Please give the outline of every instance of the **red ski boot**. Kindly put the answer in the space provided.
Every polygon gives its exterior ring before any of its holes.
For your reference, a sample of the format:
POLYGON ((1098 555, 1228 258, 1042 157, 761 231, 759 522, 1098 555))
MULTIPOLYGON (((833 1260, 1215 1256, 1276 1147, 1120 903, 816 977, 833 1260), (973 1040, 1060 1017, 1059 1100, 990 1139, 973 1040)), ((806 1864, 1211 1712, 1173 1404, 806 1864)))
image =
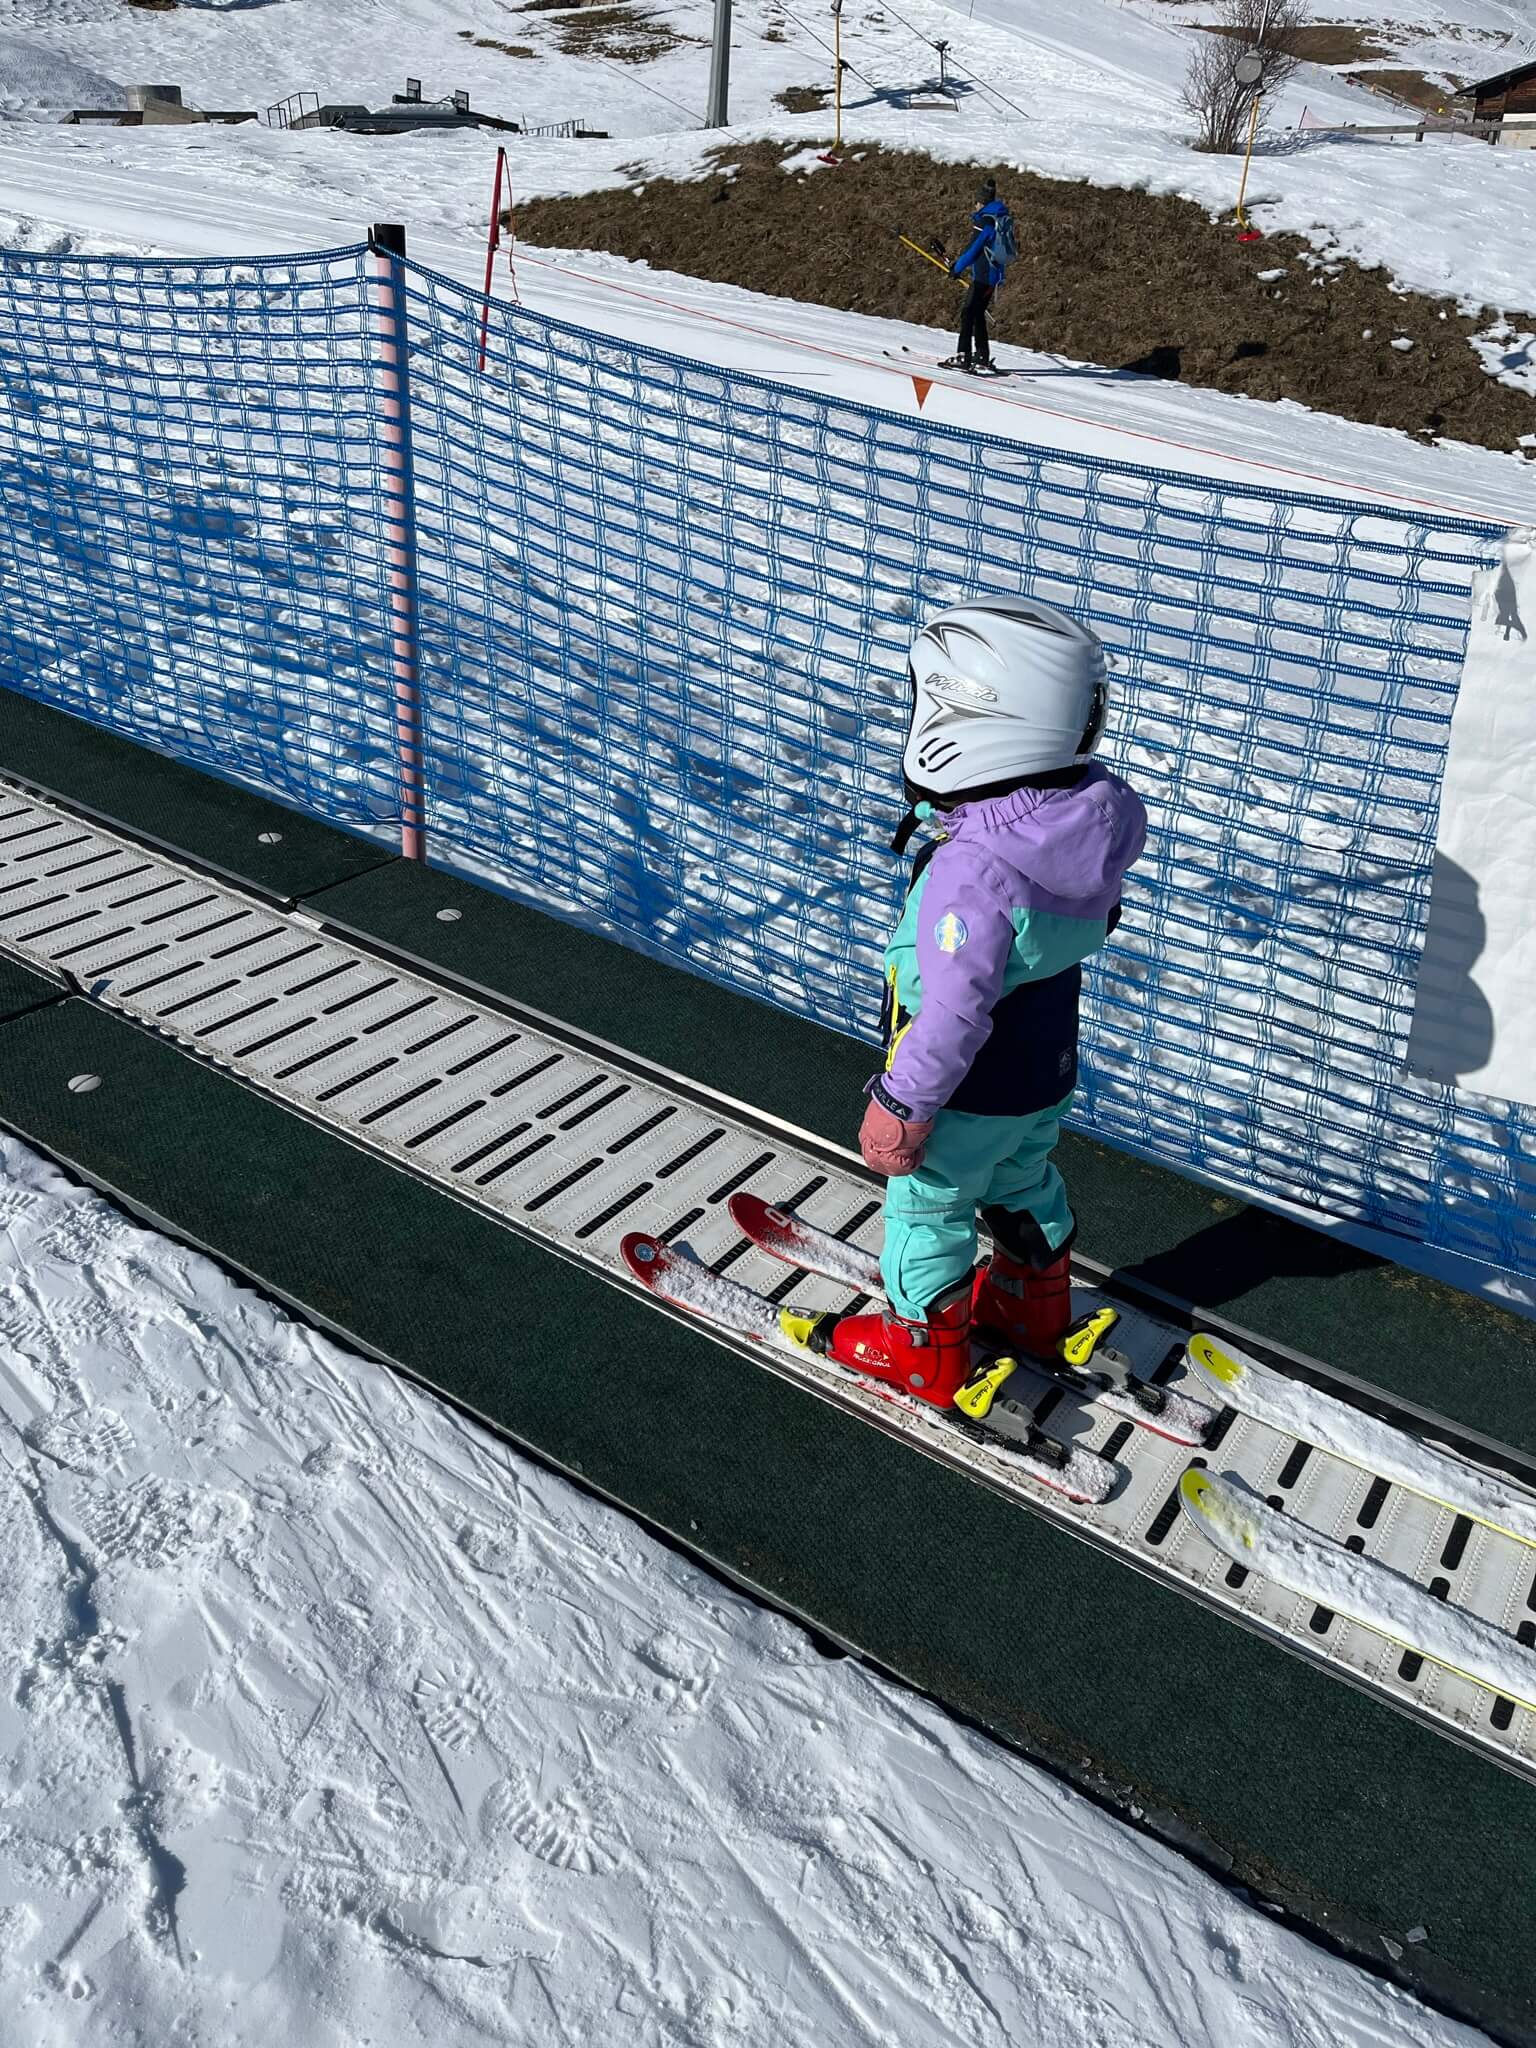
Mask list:
POLYGON ((890 1311, 843 1317, 830 1324, 814 1347, 858 1372, 892 1385, 938 1407, 948 1408, 971 1373, 970 1333, 972 1281, 969 1275, 959 1288, 934 1303, 923 1320, 907 1320, 890 1311))
POLYGON ((1070 1254, 1064 1250, 1043 1267, 1033 1266, 996 1247, 988 1264, 978 1270, 972 1313, 976 1327, 1024 1353, 1043 1358, 1053 1357, 1072 1322, 1070 1267, 1070 1254))

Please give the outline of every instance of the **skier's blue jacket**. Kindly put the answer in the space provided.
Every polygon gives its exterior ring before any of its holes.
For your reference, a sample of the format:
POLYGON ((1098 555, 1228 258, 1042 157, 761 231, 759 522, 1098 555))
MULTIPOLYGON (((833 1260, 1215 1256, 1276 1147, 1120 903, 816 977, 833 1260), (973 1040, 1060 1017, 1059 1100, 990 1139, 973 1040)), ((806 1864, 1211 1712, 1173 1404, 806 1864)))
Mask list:
POLYGON ((994 253, 999 227, 1008 214, 1008 208, 1002 199, 992 199, 972 215, 972 223, 977 231, 971 243, 953 265, 953 274, 958 277, 973 269, 978 282, 994 288, 1001 283, 1004 273, 1004 265, 997 261, 994 253))

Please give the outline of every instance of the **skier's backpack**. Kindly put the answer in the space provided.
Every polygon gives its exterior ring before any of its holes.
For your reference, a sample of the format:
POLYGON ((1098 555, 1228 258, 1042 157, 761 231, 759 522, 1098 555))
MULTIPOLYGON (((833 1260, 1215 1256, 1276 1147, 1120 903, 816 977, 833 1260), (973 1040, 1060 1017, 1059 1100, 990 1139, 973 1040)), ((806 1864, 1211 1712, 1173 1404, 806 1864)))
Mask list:
POLYGON ((1004 275, 1019 253, 1016 232, 1012 214, 1005 208, 998 220, 990 251, 991 259, 1004 275))

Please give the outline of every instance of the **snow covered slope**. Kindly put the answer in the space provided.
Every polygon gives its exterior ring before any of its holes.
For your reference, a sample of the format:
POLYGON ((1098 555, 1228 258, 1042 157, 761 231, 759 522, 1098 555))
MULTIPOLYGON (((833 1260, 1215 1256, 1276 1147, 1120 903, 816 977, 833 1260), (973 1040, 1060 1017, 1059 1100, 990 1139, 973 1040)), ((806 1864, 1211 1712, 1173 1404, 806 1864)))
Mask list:
MULTIPOLYGON (((1536 463, 1461 445, 1424 446, 1388 430, 1339 421, 1289 403, 1272 404, 1008 350, 1020 373, 997 385, 934 372, 952 337, 919 327, 809 306, 661 272, 610 257, 518 248, 515 279, 523 302, 555 317, 646 345, 911 415, 919 409, 912 373, 936 379, 921 408, 925 417, 1011 439, 1208 476, 1424 504, 1515 524, 1536 522, 1536 463)), ((390 159, 409 186, 409 208, 381 205, 373 141, 334 136, 318 161, 307 137, 260 131, 147 130, 115 133, 110 153, 83 130, 58 130, 47 153, 0 130, 0 245, 38 252, 97 253, 114 248, 214 256, 353 244, 380 213, 408 211, 410 247, 416 259, 479 290, 494 146, 477 136, 391 142, 390 159)), ((575 161, 586 176, 614 178, 636 144, 529 143, 515 170, 524 180, 557 186, 575 161)), ((682 137, 661 147, 696 154, 697 138, 682 137)), ((502 267, 494 289, 505 297, 511 286, 502 267)))
MULTIPOLYGON (((196 103, 261 109, 295 91, 378 104, 417 74, 430 94, 461 86, 485 109, 534 124, 579 117, 629 146, 514 144, 518 190, 571 191, 653 170, 684 168, 716 139, 702 135, 712 0, 631 0, 639 16, 674 39, 652 62, 626 63, 579 33, 579 15, 501 0, 269 0, 265 5, 147 10, 116 0, 0 0, 0 109, 52 117, 88 96, 75 66, 122 87, 141 81, 179 82, 196 103)), ((966 15, 938 0, 908 0, 899 13, 872 0, 852 0, 843 17, 850 136, 1034 168, 1048 174, 1180 192, 1221 211, 1235 199, 1234 165, 1190 153, 1179 90, 1192 36, 1183 9, 1148 0, 969 0, 966 15), (935 77, 934 40, 944 37, 960 94, 958 113, 911 112, 903 96, 935 77)), ((1536 300, 1525 251, 1536 183, 1536 152, 1496 151, 1467 141, 1379 146, 1291 139, 1261 160, 1249 200, 1257 218, 1388 265, 1403 282, 1513 309, 1536 300)), ((786 86, 829 85, 832 68, 822 13, 772 0, 738 0, 732 48, 732 114, 738 131, 825 135, 828 115, 788 116, 775 101, 786 86)), ((1429 0, 1414 0, 1398 13, 1441 47, 1464 29, 1510 37, 1468 70, 1491 69, 1520 55, 1520 34, 1536 50, 1536 13, 1527 0, 1471 0, 1449 27, 1429 0)), ((372 193, 409 221, 455 159, 441 138, 409 153, 392 137, 371 143, 372 193)), ((190 147, 234 210, 262 163, 241 133, 154 130, 146 139, 171 162, 190 147)), ((1328 120, 1380 121, 1384 102, 1320 66, 1305 66, 1272 112, 1282 127, 1306 106, 1328 120)), ((67 186, 73 139, 114 165, 123 141, 116 131, 79 137, 46 130, 31 137, 35 172, 67 186)), ((338 169, 335 137, 296 137, 309 176, 322 189, 338 169)))
POLYGON ((1306 2048, 1469 2048, 1481 2038, 1308 1944, 1043 1774, 850 1662, 825 1662, 801 1630, 730 1593, 626 1521, 380 1368, 348 1356, 0 1137, 0 1564, 8 1605, 0 1642, 0 1996, 6 2048, 176 2042, 180 2048, 602 2043, 604 2048, 940 2048, 1182 2048, 1204 2041, 1306 2048))

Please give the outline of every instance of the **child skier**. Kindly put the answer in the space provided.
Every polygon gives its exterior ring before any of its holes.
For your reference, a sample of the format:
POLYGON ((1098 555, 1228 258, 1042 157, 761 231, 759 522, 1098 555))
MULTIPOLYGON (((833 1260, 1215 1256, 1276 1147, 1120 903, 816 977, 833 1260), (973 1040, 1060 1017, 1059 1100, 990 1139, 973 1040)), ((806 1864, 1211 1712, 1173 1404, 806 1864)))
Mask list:
POLYGON ((1048 1357, 1071 1322, 1068 1250, 1076 1227, 1052 1153, 1076 1082, 1080 962, 1099 948, 1118 920, 1122 877, 1144 848, 1146 813, 1130 786, 1091 760, 1103 729, 1108 693, 1103 648, 1094 634, 1065 613, 1024 597, 966 603, 932 618, 914 640, 909 671, 914 701, 903 764, 911 812, 894 845, 901 852, 917 821, 942 815, 941 836, 918 855, 902 915, 886 951, 885 1070, 872 1081, 859 1141, 866 1164, 888 1178, 882 1270, 889 1311, 842 1318, 828 1334, 826 1349, 843 1363, 946 1407, 969 1375, 972 1321, 1024 1352, 1048 1357), (978 1206, 996 1247, 990 1263, 974 1274, 978 1206))
POLYGON ((951 274, 960 278, 969 273, 971 281, 962 308, 957 355, 945 360, 943 367, 956 367, 971 373, 1000 374, 992 364, 986 314, 989 306, 1003 279, 1014 245, 1012 218, 1006 203, 998 198, 995 179, 988 178, 979 190, 971 223, 977 232, 963 254, 951 265, 951 274))

